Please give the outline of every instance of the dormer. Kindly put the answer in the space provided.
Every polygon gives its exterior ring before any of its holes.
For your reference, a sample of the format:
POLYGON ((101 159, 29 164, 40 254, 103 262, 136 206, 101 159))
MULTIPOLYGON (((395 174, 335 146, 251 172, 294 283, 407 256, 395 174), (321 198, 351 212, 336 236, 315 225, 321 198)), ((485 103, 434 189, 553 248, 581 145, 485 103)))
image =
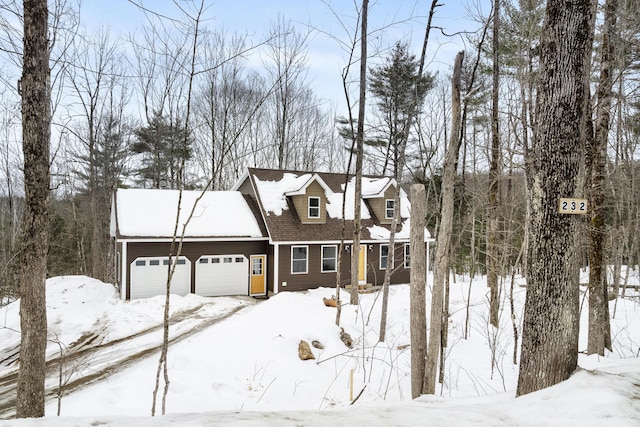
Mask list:
POLYGON ((397 182, 391 178, 386 177, 384 178, 363 178, 363 186, 362 197, 367 200, 374 214, 378 219, 381 224, 391 224, 392 222, 395 209, 395 194, 397 182))
POLYGON ((291 201, 296 210, 298 216, 303 224, 326 224, 327 212, 326 208, 327 200, 326 194, 331 193, 331 191, 324 181, 316 174, 315 174, 298 189, 284 193, 291 201))

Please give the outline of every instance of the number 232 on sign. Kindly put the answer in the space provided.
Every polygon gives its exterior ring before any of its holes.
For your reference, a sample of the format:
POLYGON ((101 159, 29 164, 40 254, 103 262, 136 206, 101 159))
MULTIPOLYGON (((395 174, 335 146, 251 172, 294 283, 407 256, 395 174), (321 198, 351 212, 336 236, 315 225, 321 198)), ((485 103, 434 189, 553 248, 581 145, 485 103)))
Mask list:
POLYGON ((559 201, 558 212, 561 214, 587 214, 587 208, 588 206, 587 199, 565 198, 560 198, 559 201))

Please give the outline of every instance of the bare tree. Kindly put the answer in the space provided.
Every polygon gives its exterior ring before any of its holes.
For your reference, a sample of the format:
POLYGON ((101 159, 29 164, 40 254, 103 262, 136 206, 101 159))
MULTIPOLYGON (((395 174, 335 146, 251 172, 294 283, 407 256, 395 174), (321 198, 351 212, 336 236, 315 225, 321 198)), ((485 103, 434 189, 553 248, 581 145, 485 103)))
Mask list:
POLYGON ((47 0, 24 0, 24 34, 23 71, 21 80, 25 200, 21 257, 20 292, 21 343, 20 348, 20 365, 18 375, 16 416, 20 418, 44 416, 44 399, 45 359, 47 328, 45 285, 47 270, 48 228, 49 223, 48 214, 50 191, 49 158, 50 130, 50 81, 48 31, 48 9, 47 0))
POLYGON ((0 128, 2 128, 0 155, 0 166, 2 197, 0 197, 0 306, 10 300, 17 298, 18 294, 17 284, 18 258, 21 204, 17 188, 20 184, 18 171, 21 160, 18 153, 19 149, 16 145, 19 138, 19 104, 9 99, 5 99, 4 92, 0 98, 0 128))
POLYGON ((410 242, 411 264, 410 310, 411 366, 411 394, 414 399, 423 394, 427 344, 426 297, 426 269, 425 242, 426 192, 424 184, 413 184, 411 188, 411 238, 410 242))
POLYGON ((527 290, 524 315, 520 367, 517 391, 518 396, 551 386, 567 378, 577 368, 579 311, 578 302, 578 278, 575 259, 576 239, 576 219, 574 215, 561 215, 558 211, 559 197, 573 197, 577 189, 579 168, 582 161, 585 116, 588 99, 587 81, 593 38, 591 22, 594 13, 592 0, 568 2, 560 0, 547 0, 546 17, 541 40, 541 65, 536 106, 537 130, 529 157, 530 207, 527 273, 527 290))
POLYGON ((490 290, 490 314, 489 318, 491 325, 498 328, 498 313, 499 309, 498 290, 499 251, 498 244, 498 220, 500 200, 500 170, 499 166, 500 162, 499 106, 499 42, 500 20, 500 0, 493 0, 493 38, 492 42, 493 68, 492 72, 493 76, 491 121, 491 142, 489 180, 489 192, 488 197, 489 201, 488 214, 486 266, 487 264, 487 283, 490 290))
MULTIPOLYGON (((354 202, 354 224, 353 243, 351 253, 351 284, 350 303, 354 305, 358 303, 359 269, 361 226, 361 208, 362 176, 364 149, 364 125, 366 106, 367 60, 367 34, 368 12, 368 0, 362 0, 362 7, 361 34, 360 43, 361 50, 360 59, 360 78, 357 129, 355 141, 356 145, 355 181, 354 202)), ((363 265, 364 270, 363 274, 366 280, 366 265, 363 265)))
POLYGON ((604 355, 605 347, 611 348, 605 261, 604 257, 605 239, 606 230, 605 225, 606 209, 605 202, 606 152, 608 143, 613 84, 613 78, 612 73, 615 54, 615 38, 618 0, 607 0, 605 6, 605 15, 602 36, 599 83, 596 94, 597 98, 595 132, 593 136, 589 135, 586 140, 588 144, 586 154, 587 183, 590 203, 591 221, 589 241, 589 319, 587 353, 604 355))
MULTIPOLYGON (((163 341, 157 368, 152 402, 151 415, 155 415, 161 375, 164 383, 161 406, 162 415, 166 414, 166 399, 168 394, 170 382, 167 363, 167 358, 169 346, 170 306, 171 285, 181 252, 187 226, 194 215, 199 200, 204 194, 204 190, 194 203, 187 218, 180 228, 180 223, 184 185, 184 177, 183 172, 185 168, 186 158, 182 156, 177 172, 179 191, 176 212, 176 217, 174 230, 169 251, 169 261, 163 317, 163 341)), ((185 89, 186 95, 185 128, 189 130, 190 124, 192 97, 196 67, 197 49, 199 44, 200 28, 205 7, 204 0, 200 0, 199 4, 192 2, 193 13, 184 6, 176 4, 182 13, 187 17, 186 32, 192 36, 190 57, 185 80, 187 84, 185 89)), ((188 132, 183 135, 186 141, 189 136, 188 132)), ((204 187, 208 188, 211 182, 204 187)))
POLYGON ((266 98, 263 79, 246 68, 244 54, 247 48, 245 37, 241 35, 228 36, 224 33, 215 33, 208 36, 204 33, 200 44, 204 54, 205 61, 203 65, 206 69, 202 74, 202 82, 196 89, 198 95, 195 99, 194 116, 201 126, 194 126, 198 135, 195 141, 195 154, 196 160, 205 177, 212 179, 212 189, 225 189, 231 184, 230 180, 236 179, 245 165, 258 156, 259 148, 251 145, 252 139, 263 143, 264 135, 250 137, 250 121, 261 122, 261 108, 266 98))
POLYGON ((446 153, 443 168, 442 186, 441 221, 437 236, 438 241, 436 250, 434 270, 434 280, 432 288, 432 298, 429 335, 423 392, 427 394, 435 394, 435 388, 439 350, 440 349, 445 277, 449 270, 449 257, 453 215, 454 197, 454 187, 460 146, 462 141, 461 134, 461 125, 462 119, 460 90, 461 86, 462 63, 464 58, 464 52, 460 51, 456 56, 454 64, 452 83, 452 127, 449 144, 446 153))
POLYGON ((101 134, 104 126, 101 120, 106 120, 108 116, 113 116, 109 110, 109 105, 117 84, 116 76, 120 74, 119 66, 120 56, 118 50, 119 40, 112 40, 109 31, 105 28, 101 28, 92 41, 90 35, 79 35, 74 40, 74 49, 69 51, 69 55, 74 55, 66 60, 74 66, 66 68, 69 83, 73 89, 73 95, 79 105, 83 121, 75 128, 68 128, 81 143, 76 158, 82 166, 78 173, 84 182, 89 199, 90 210, 92 277, 105 281, 107 277, 108 263, 106 257, 108 245, 108 225, 110 197, 113 189, 109 186, 106 187, 100 178, 98 159, 101 148, 101 134))
POLYGON ((292 155, 296 142, 300 142, 296 136, 296 122, 304 112, 305 108, 302 97, 305 91, 306 40, 308 36, 297 32, 291 23, 285 21, 283 17, 279 16, 277 21, 272 24, 269 40, 268 62, 265 63, 269 78, 273 85, 270 120, 271 138, 274 148, 276 165, 279 169, 290 168, 295 162, 295 156, 292 155))

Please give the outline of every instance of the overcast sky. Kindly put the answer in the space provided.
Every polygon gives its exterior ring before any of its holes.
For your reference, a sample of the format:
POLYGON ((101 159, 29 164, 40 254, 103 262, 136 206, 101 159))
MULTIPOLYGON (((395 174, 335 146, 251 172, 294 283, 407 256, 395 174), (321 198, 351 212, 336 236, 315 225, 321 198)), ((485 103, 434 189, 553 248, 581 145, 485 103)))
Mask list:
MULTIPOLYGON (((307 79, 318 96, 329 99, 339 109, 343 108, 341 73, 347 59, 344 48, 340 46, 340 41, 347 42, 353 35, 353 28, 356 24, 355 9, 361 7, 361 0, 205 0, 207 11, 205 15, 207 27, 234 33, 248 34, 253 43, 259 43, 267 33, 270 26, 280 16, 294 23, 301 34, 310 31, 307 79)), ((411 44, 414 54, 419 58, 428 12, 431 2, 427 0, 372 0, 369 7, 369 55, 394 45, 397 40, 405 40, 411 44)), ((133 33, 147 23, 143 11, 130 0, 84 0, 82 8, 82 21, 88 30, 101 24, 109 26, 114 33, 133 33)), ((471 19, 471 15, 489 16, 491 0, 441 0, 442 7, 437 7, 432 26, 440 27, 448 34, 464 31, 479 31, 480 24, 471 19)), ((456 52, 465 48, 463 36, 459 35, 445 37, 438 29, 431 32, 429 47, 428 71, 440 70, 446 72, 451 68, 456 52)), ((148 9, 170 17, 179 18, 183 16, 173 0, 134 0, 148 9)))

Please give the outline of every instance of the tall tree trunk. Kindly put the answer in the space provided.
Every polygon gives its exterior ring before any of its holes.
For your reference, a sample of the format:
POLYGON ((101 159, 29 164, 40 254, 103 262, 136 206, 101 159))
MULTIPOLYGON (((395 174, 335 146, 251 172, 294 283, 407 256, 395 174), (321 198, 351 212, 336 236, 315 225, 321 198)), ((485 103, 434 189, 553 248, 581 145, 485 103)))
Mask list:
POLYGON ((21 257, 20 294, 21 341, 20 352, 20 363, 17 385, 17 403, 16 414, 18 418, 39 417, 44 416, 45 357, 47 328, 45 288, 47 265, 48 237, 48 215, 50 191, 49 153, 50 135, 50 108, 48 26, 48 11, 47 0, 24 0, 24 48, 22 82, 22 118, 25 196, 23 224, 23 237, 21 257))
POLYGON ((380 343, 385 341, 387 317, 389 287, 395 260, 395 235, 398 223, 401 219, 400 212, 400 185, 406 161, 406 148, 409 139, 411 128, 417 112, 418 103, 419 85, 423 75, 427 49, 433 16, 435 12, 435 8, 439 6, 437 0, 433 0, 431 5, 425 33, 413 97, 405 123, 403 125, 398 151, 398 155, 395 164, 395 172, 394 176, 397 184, 394 195, 394 214, 390 228, 388 258, 393 262, 388 263, 383 281, 383 292, 379 338, 380 343))
POLYGON ((424 234, 426 218, 426 191, 423 184, 413 184, 411 188, 411 230, 410 247, 411 261, 410 284, 410 320, 411 358, 411 394, 414 399, 423 394, 423 390, 427 343, 426 339, 427 333, 426 310, 426 260, 424 234))
POLYGON ((604 27, 602 33, 600 76, 597 91, 597 99, 595 133, 594 138, 586 138, 591 144, 587 151, 587 162, 588 191, 591 208, 591 226, 589 232, 589 263, 590 267, 589 280, 589 320, 587 354, 595 354, 604 355, 609 320, 606 278, 606 269, 604 253, 606 228, 605 227, 605 173, 606 153, 609 131, 613 81, 612 74, 612 65, 614 58, 614 44, 612 40, 615 35, 615 31, 617 15, 617 0, 606 0, 605 7, 604 27))
POLYGON ((591 0, 567 2, 560 0, 548 0, 541 44, 540 76, 536 106, 537 130, 530 154, 531 180, 527 275, 527 292, 524 312, 520 368, 517 391, 518 396, 551 386, 566 379, 577 367, 578 352, 579 294, 578 272, 575 261, 576 245, 576 215, 559 215, 558 208, 559 198, 575 196, 583 149, 582 140, 585 130, 585 113, 588 100, 587 78, 593 39, 591 20, 594 12, 591 0))
MULTIPOLYGON (((354 305, 358 303, 359 268, 361 225, 361 197, 364 139, 364 125, 366 106, 366 80, 367 71, 366 67, 367 59, 367 30, 368 0, 363 0, 362 5, 361 40, 360 75, 359 102, 358 118, 356 140, 356 158, 354 204, 354 227, 353 242, 351 254, 351 284, 350 303, 354 305)), ((366 281, 366 265, 364 265, 364 276, 366 281)))
MULTIPOLYGON (((161 406, 162 415, 166 415, 166 402, 169 390, 170 380, 168 372, 167 359, 170 339, 169 335, 170 323, 170 300, 172 280, 181 254, 185 235, 189 222, 193 218, 199 202, 212 183, 213 176, 194 202, 187 218, 180 231, 180 222, 184 184, 184 173, 186 156, 180 156, 176 177, 179 188, 174 229, 170 246, 168 272, 165 293, 165 301, 163 315, 163 340, 155 378, 155 385, 152 394, 152 402, 151 415, 155 417, 161 372, 164 383, 161 406)), ((193 19, 193 40, 186 103, 185 125, 184 142, 188 139, 190 124, 196 58, 200 32, 199 31, 202 14, 204 10, 204 0, 201 0, 195 16, 188 18, 193 19)))
POLYGON ((455 182, 459 151, 461 143, 461 98, 460 94, 462 65, 465 52, 461 51, 457 55, 455 59, 452 82, 452 128, 449 146, 445 155, 442 177, 441 204, 441 221, 439 230, 437 234, 437 244, 434 269, 434 279, 431 304, 429 338, 425 371, 424 393, 429 394, 434 394, 437 374, 437 365, 441 339, 441 334, 445 276, 448 272, 453 216, 455 182))
POLYGON ((487 282, 490 289, 490 312, 489 319, 492 326, 498 327, 499 302, 498 297, 498 266, 499 262, 498 237, 498 214, 500 191, 499 169, 500 152, 499 119, 498 115, 499 99, 499 57, 498 53, 500 1, 494 0, 493 25, 493 40, 492 44, 493 58, 493 77, 492 100, 491 127, 492 136, 489 178, 489 195, 487 241, 487 282))
MULTIPOLYGON (((91 141, 89 152, 89 162, 90 204, 92 231, 91 245, 92 267, 92 277, 103 281, 106 279, 105 274, 104 244, 101 211, 98 200, 98 189, 95 162, 95 143, 91 141)), ((95 139, 92 133, 88 136, 92 140, 95 139)), ((90 124, 90 133, 93 130, 90 124)))

